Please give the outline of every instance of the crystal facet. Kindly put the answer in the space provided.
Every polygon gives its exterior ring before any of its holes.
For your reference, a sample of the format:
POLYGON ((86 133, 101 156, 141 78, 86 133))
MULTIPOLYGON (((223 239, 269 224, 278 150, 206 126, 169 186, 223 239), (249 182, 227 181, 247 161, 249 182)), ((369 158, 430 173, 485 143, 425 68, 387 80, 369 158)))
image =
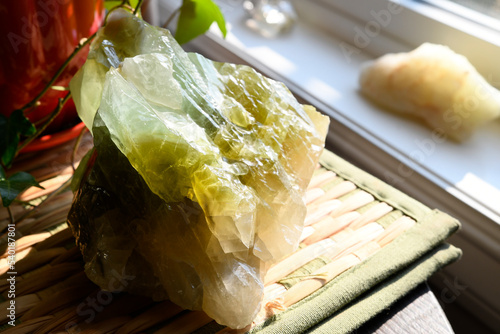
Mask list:
POLYGON ((107 25, 101 30, 92 45, 88 60, 70 85, 79 113, 93 134, 95 150, 80 185, 68 218, 86 262, 85 270, 90 279, 107 289, 117 273, 134 277, 125 287, 127 291, 149 295, 157 299, 168 298, 185 308, 202 310, 221 324, 240 329, 251 323, 259 309, 263 292, 263 277, 271 264, 290 253, 297 247, 306 211, 302 197, 323 147, 329 120, 310 107, 300 105, 283 84, 264 77, 249 67, 211 61, 199 55, 185 53, 176 43, 168 31, 151 26, 124 11, 116 10, 108 18, 107 25))

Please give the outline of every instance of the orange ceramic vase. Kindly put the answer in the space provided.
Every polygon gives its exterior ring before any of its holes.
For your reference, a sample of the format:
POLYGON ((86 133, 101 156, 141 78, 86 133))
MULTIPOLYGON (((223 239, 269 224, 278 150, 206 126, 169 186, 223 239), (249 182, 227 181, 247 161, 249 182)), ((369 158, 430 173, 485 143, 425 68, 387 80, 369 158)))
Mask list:
MULTIPOLYGON (((14 110, 22 107, 33 99, 46 85, 79 43, 81 39, 90 36, 99 28, 104 17, 103 0, 16 0, 14 1, 3 1, 0 5, 0 113, 7 116, 14 110)), ((64 96, 67 92, 50 89, 40 101, 37 107, 25 111, 25 115, 36 124, 42 122, 45 117, 52 112, 58 103, 58 99, 64 96)), ((68 101, 60 115, 51 124, 47 132, 56 131, 74 126, 78 121, 73 101, 68 101)), ((74 58, 54 85, 61 86, 68 86, 70 80, 79 68, 85 61, 88 50, 88 46, 74 58)))

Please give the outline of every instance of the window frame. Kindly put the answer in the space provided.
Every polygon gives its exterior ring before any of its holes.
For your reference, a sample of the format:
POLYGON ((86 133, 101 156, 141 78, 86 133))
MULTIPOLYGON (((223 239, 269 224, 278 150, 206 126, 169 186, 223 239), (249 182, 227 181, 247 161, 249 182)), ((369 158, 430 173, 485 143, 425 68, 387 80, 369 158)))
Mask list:
MULTIPOLYGON (((484 25, 442 8, 443 0, 428 0, 424 1, 408 0, 360 0, 356 1, 344 0, 318 0, 300 1, 294 0, 294 4, 305 19, 310 23, 318 26, 322 29, 338 36, 358 49, 377 57, 389 52, 400 52, 412 50, 425 42, 447 45, 456 52, 466 56, 476 68, 493 86, 500 88, 500 67, 491 59, 500 59, 500 21, 495 25, 491 26, 484 25), (378 15, 383 12, 390 15, 389 23, 378 15), (367 45, 361 44, 368 39, 367 45), (421 27, 416 29, 411 27, 421 27)), ((475 18, 485 20, 484 15, 478 13, 475 18)))

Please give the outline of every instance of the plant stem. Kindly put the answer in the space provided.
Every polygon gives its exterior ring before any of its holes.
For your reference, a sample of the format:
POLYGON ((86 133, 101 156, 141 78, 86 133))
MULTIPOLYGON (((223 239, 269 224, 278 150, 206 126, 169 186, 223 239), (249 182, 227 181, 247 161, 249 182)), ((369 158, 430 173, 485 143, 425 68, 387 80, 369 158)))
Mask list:
POLYGON ((39 128, 37 130, 33 135, 29 137, 17 148, 16 155, 25 147, 41 134, 56 117, 58 116, 62 109, 64 105, 69 99, 71 95, 70 91, 62 98, 60 98, 58 104, 54 110, 50 115, 47 121, 39 128))
POLYGON ((172 13, 167 20, 162 26, 163 28, 167 28, 168 26, 175 17, 180 11, 182 6, 181 6, 177 8, 172 12, 172 13))
POLYGON ((31 101, 20 109, 23 111, 30 108, 35 107, 37 103, 50 88, 65 69, 71 61, 79 51, 93 40, 97 33, 97 32, 88 37, 83 43, 79 44, 58 70, 49 82, 39 94, 31 101))
POLYGON ((139 11, 143 2, 143 0, 139 0, 137 5, 133 12, 134 16, 135 14, 136 16, 139 11))
POLYGON ((10 206, 5 207, 7 208, 9 216, 10 222, 11 224, 15 224, 15 222, 10 206))

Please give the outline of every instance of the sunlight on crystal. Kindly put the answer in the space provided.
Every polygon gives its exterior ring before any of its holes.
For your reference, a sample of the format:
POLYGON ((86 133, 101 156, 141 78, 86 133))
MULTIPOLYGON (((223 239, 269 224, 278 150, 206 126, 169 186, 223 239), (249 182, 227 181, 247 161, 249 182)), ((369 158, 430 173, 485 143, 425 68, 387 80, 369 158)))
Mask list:
MULTIPOLYGON (((95 283, 105 289, 114 270, 138 277, 126 287, 126 291, 154 297, 158 300, 169 299, 183 308, 201 310, 219 323, 235 328, 244 328, 254 320, 263 298, 263 279, 269 266, 297 249, 303 230, 306 209, 303 196, 324 145, 330 119, 310 106, 301 105, 283 83, 267 78, 248 66, 214 62, 198 54, 185 52, 167 30, 156 29, 122 9, 110 13, 106 26, 97 33, 86 63, 70 84, 79 115, 85 115, 86 124, 93 129, 95 153, 82 180, 68 218, 84 257, 86 274, 95 283)), ((255 49, 273 59, 276 65, 292 67, 267 49, 255 49)))

